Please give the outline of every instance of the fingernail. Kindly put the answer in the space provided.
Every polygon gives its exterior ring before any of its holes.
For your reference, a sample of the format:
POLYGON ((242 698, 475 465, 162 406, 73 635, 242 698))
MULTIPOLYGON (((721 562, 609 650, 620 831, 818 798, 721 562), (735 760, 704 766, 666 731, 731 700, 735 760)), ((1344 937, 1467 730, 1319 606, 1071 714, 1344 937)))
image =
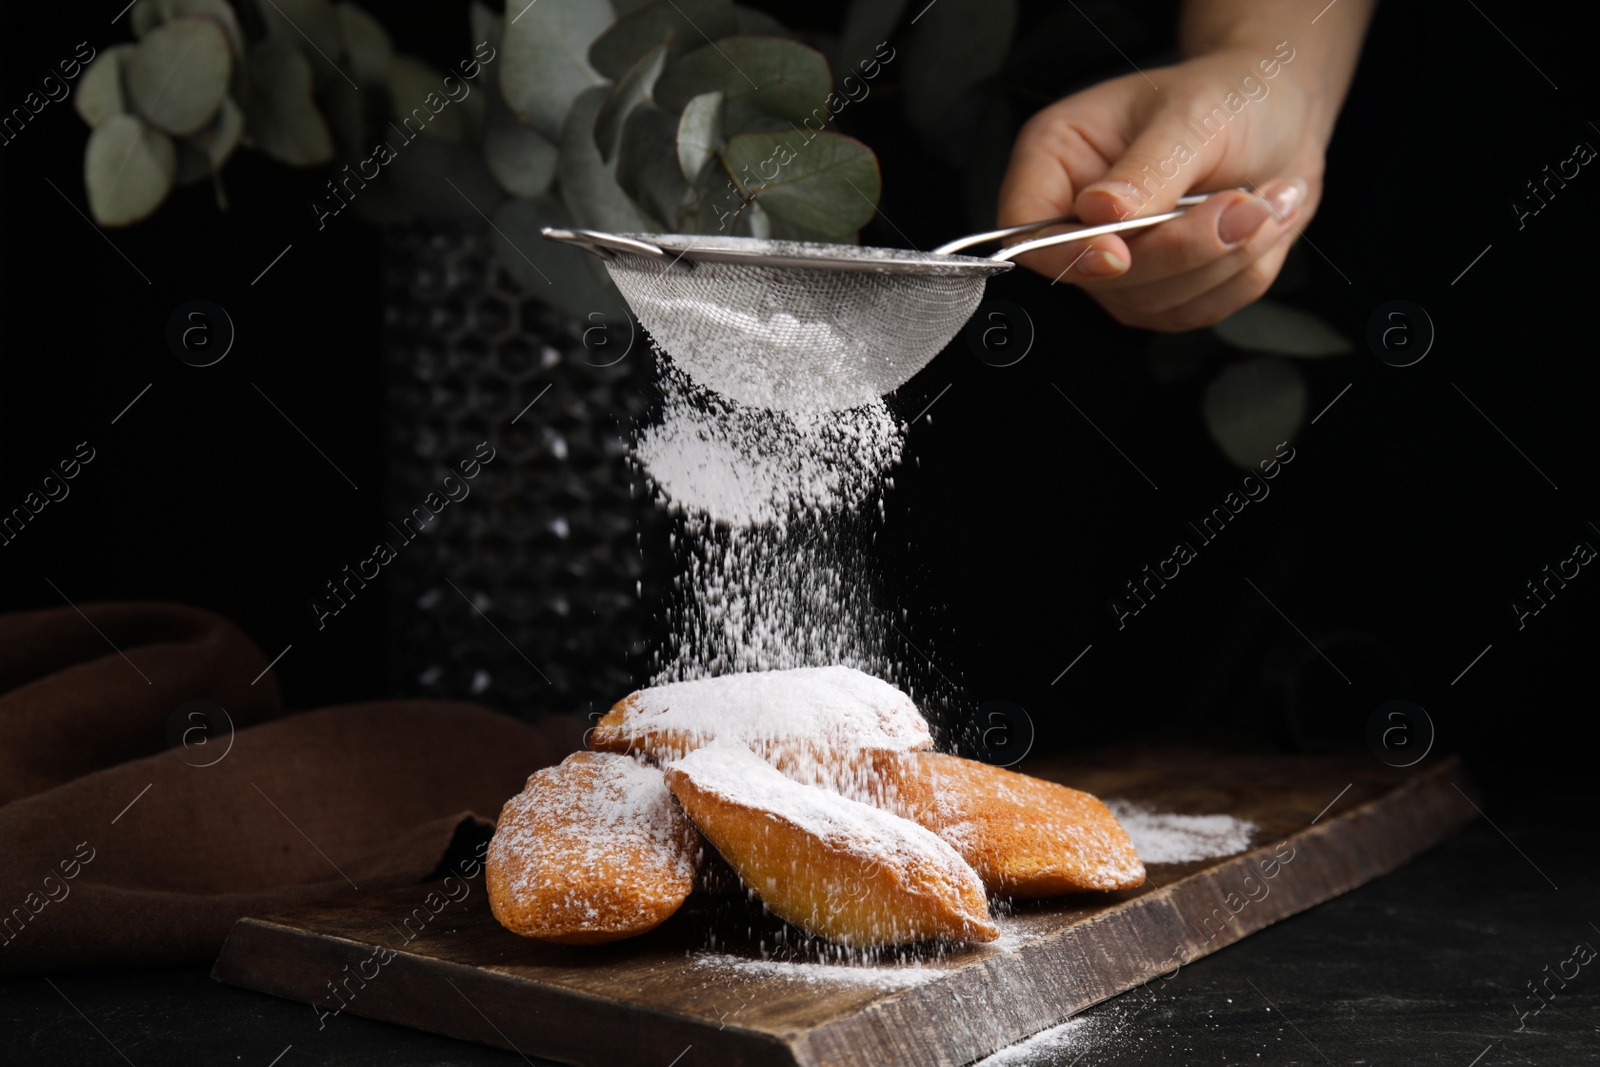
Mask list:
POLYGON ((1308 187, 1304 180, 1296 178, 1278 184, 1269 192, 1264 193, 1265 197, 1272 206, 1280 224, 1286 224, 1295 218, 1298 207, 1307 199, 1308 187))
POLYGON ((1079 260, 1077 265, 1080 273, 1089 277, 1108 277, 1126 272, 1128 264, 1115 254, 1097 249, 1085 253, 1079 260))
POLYGON ((1262 197, 1250 196, 1240 200, 1226 209, 1218 220, 1218 237, 1226 245, 1233 245, 1243 241, 1256 231, 1274 212, 1274 206, 1262 197))
POLYGON ((1096 193, 1110 197, 1118 202, 1119 210, 1124 216, 1136 212, 1142 205, 1143 199, 1137 186, 1127 180, 1112 180, 1093 184, 1084 188, 1083 194, 1096 193))

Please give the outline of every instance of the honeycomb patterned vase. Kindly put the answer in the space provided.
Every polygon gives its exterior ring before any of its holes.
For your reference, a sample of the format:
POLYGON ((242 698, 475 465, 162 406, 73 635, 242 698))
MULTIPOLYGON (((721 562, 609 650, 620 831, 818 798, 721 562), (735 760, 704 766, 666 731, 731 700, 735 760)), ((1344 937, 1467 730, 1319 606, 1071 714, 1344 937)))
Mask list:
POLYGON ((393 230, 385 261, 386 515, 404 516, 445 495, 444 477, 456 471, 456 495, 386 569, 392 684, 398 695, 466 699, 524 717, 604 708, 645 681, 661 582, 648 560, 666 561, 668 521, 630 476, 627 448, 630 432, 652 403, 654 366, 647 344, 624 325, 605 330, 569 318, 535 301, 494 263, 486 228, 463 224, 393 230), (482 441, 494 452, 469 481, 459 479, 461 461, 479 459, 482 441))

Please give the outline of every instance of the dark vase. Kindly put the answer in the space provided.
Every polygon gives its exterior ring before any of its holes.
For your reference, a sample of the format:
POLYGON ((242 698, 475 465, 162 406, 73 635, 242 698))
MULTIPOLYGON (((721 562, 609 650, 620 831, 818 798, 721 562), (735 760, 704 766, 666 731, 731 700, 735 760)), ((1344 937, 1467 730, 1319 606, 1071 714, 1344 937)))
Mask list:
POLYGON ((523 717, 602 709, 645 682, 657 624, 669 521, 652 504, 626 458, 630 434, 653 400, 653 358, 645 341, 625 325, 610 329, 571 319, 537 302, 493 262, 487 227, 460 224, 397 229, 390 239, 385 266, 386 514, 399 517, 444 499, 438 515, 388 565, 391 685, 399 695, 466 699, 523 717), (490 454, 472 479, 462 479, 461 463, 490 454))

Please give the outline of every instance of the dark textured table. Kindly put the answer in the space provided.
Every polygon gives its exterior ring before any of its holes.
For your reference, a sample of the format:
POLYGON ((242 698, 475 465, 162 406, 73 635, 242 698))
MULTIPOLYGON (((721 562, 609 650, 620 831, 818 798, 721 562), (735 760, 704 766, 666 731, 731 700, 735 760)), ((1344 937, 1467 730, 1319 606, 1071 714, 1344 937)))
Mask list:
MULTIPOLYGON (((1580 965, 1579 942, 1600 950, 1600 865, 1593 856, 1600 803, 1574 795, 1513 814, 1496 809, 1436 850, 1387 878, 1279 924, 1179 971, 1083 1013, 1065 1028, 1001 1055, 1006 1067, 1131 1067, 1135 1065, 1434 1065, 1484 1067, 1600 1065, 1600 960, 1580 965)), ((514 1054, 343 1015, 320 1027, 312 1008, 212 982, 205 967, 153 971, 82 973, 0 982, 0 1064, 237 1064, 284 1067, 303 1065, 493 1065, 532 1062, 514 1054)), ((668 1067, 677 1050, 663 1049, 659 1067, 668 1067)), ((676 1067, 693 1067, 692 1048, 676 1067)))

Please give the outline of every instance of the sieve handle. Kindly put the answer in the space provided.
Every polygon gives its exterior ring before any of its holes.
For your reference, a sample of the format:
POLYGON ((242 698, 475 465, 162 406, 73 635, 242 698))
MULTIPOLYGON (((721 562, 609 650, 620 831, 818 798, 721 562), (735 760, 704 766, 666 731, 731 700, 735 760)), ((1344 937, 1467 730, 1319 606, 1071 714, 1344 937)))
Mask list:
MULTIPOLYGON (((935 248, 933 252, 941 254, 951 254, 982 244, 1024 234, 1052 226, 1079 222, 1075 216, 1068 215, 974 234, 952 240, 935 248)), ((1201 203, 1212 194, 1197 194, 1180 198, 1177 205, 1185 207, 1201 203)))
POLYGON ((1016 257, 1040 249, 1092 238, 1107 234, 1143 228, 1174 219, 1182 215, 1193 205, 1207 200, 1213 193, 1181 198, 1177 210, 1141 218, 1135 218, 1108 224, 1088 227, 1066 233, 1021 242, 1003 249, 987 258, 999 262, 1011 261, 1016 257))
POLYGON ((660 247, 645 241, 604 232, 584 229, 566 229, 546 227, 540 230, 544 238, 575 246, 608 261, 619 253, 638 255, 668 263, 674 262, 676 258, 660 247))

